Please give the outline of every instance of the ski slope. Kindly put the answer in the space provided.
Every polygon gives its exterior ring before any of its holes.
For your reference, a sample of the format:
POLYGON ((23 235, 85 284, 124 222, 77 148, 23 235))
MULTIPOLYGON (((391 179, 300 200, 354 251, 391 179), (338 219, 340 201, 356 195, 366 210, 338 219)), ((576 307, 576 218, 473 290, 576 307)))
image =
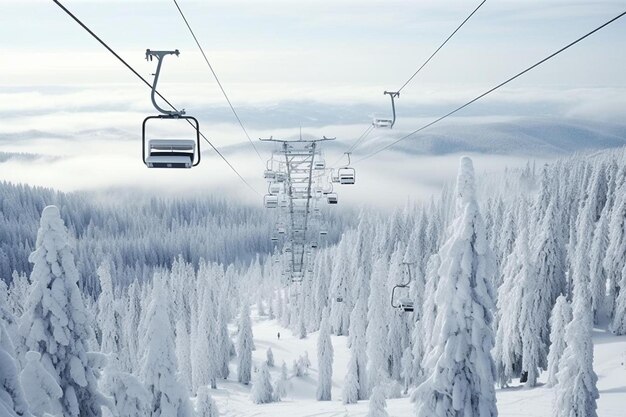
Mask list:
MULTIPOLYGON (((362 401, 353 405, 343 405, 341 401, 341 391, 349 357, 345 336, 332 336, 334 354, 332 402, 315 401, 317 373, 317 333, 311 333, 302 341, 289 330, 280 326, 277 321, 258 316, 253 312, 253 330, 256 349, 252 354, 255 367, 265 361, 267 348, 272 347, 276 367, 271 368, 273 382, 279 379, 281 363, 285 361, 290 375, 288 393, 281 402, 261 405, 254 404, 250 398, 250 386, 244 386, 236 382, 236 368, 232 363, 229 381, 219 381, 217 390, 211 391, 222 415, 233 417, 274 417, 278 416, 301 417, 343 417, 347 416, 364 417, 368 409, 368 401, 362 401), (307 351, 311 364, 308 377, 292 377, 292 363, 307 351), (279 331, 281 335, 280 340, 276 339, 279 331)), ((598 375, 598 387, 600 394, 598 405, 598 415, 602 417, 624 417, 626 413, 626 336, 615 337, 603 329, 594 329, 594 367, 598 375)), ((538 388, 528 389, 513 383, 511 388, 497 390, 498 410, 501 417, 547 417, 552 415, 554 389, 543 386, 547 375, 543 374, 538 388)), ((412 416, 415 408, 408 398, 387 399, 387 410, 391 417, 412 416)))

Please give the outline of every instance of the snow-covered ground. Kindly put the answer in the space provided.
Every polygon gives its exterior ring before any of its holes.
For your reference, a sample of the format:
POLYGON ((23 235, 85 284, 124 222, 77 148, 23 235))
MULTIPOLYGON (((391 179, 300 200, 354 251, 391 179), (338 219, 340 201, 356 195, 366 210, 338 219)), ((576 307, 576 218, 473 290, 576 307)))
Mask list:
MULTIPOLYGON (((349 356, 346 336, 332 336, 334 351, 333 400, 328 402, 315 401, 317 374, 317 333, 313 333, 301 340, 289 330, 281 327, 276 321, 254 315, 253 329, 256 348, 252 355, 256 366, 265 360, 267 348, 272 347, 276 366, 271 369, 273 382, 279 378, 282 361, 286 362, 290 376, 288 394, 281 402, 261 405, 253 404, 250 398, 250 386, 243 386, 236 382, 236 368, 231 364, 231 375, 229 381, 220 381, 219 389, 210 391, 222 414, 227 416, 240 417, 288 416, 293 417, 349 416, 362 417, 368 412, 368 401, 362 401, 354 405, 342 405, 341 392, 349 356), (301 378, 292 376, 292 363, 307 351, 312 365, 307 376, 301 378), (278 331, 281 337, 277 338, 278 331)), ((615 337, 603 329, 594 329, 594 367, 599 379, 598 386, 600 397, 598 404, 598 416, 603 417, 624 417, 626 413, 626 336, 615 337)), ((540 386, 530 389, 514 385, 506 389, 497 389, 498 410, 501 417, 543 417, 552 415, 554 390, 544 386, 545 374, 540 379, 540 386)), ((391 417, 413 415, 414 407, 408 398, 387 400, 387 409, 391 417)))

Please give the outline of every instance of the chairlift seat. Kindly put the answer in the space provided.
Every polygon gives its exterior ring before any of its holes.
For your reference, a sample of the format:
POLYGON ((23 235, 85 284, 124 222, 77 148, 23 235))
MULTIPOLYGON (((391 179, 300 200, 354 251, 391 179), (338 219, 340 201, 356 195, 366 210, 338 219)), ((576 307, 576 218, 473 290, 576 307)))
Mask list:
POLYGON ((414 310, 414 304, 413 300, 409 299, 401 299, 399 304, 399 308, 405 312, 413 312, 414 310))
POLYGON ((393 119, 389 118, 375 117, 373 120, 372 125, 376 128, 391 128, 393 124, 393 119))
POLYGON ((151 168, 192 168, 196 145, 193 140, 180 140, 154 139, 148 142, 148 147, 149 155, 146 159, 147 166, 151 168))
POLYGON ((337 204, 338 202, 338 198, 336 193, 331 193, 327 195, 327 200, 328 204, 337 204))

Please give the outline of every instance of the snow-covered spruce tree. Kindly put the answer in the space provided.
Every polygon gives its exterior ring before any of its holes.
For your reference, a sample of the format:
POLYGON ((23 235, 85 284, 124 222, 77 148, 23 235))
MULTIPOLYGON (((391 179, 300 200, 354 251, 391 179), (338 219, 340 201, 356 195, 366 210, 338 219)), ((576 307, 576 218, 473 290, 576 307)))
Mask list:
POLYGON ((388 377, 387 369, 388 359, 387 344, 385 343, 387 339, 388 308, 389 297, 386 290, 387 266, 387 261, 382 258, 378 258, 374 264, 370 285, 370 294, 368 302, 366 339, 367 337, 368 379, 369 383, 373 385, 383 384, 388 377))
POLYGON ((104 377, 107 381, 107 385, 109 388, 109 392, 113 402, 115 411, 114 415, 118 417, 144 417, 150 415, 151 395, 138 378, 128 373, 116 371, 109 373, 107 372, 104 377))
MULTIPOLYGON (((0 415, 8 417, 30 417, 29 408, 19 379, 17 365, 16 361, 14 357, 15 354, 12 342, 4 326, 4 321, 0 316, 0 415)), ((0 305, 0 309, 4 307, 0 305)))
POLYGON ((307 336, 306 320, 305 319, 304 314, 300 314, 300 316, 298 324, 298 338, 301 339, 305 339, 307 336))
POLYGON ((32 286, 20 324, 19 331, 23 348, 40 353, 43 366, 58 382, 63 392, 63 396, 61 400, 62 412, 65 417, 97 417, 102 415, 101 407, 105 402, 104 398, 99 392, 97 386, 98 369, 94 367, 91 359, 96 354, 88 354, 88 344, 92 337, 92 333, 81 293, 78 287, 78 274, 64 223, 56 206, 47 206, 42 213, 40 227, 38 231, 35 251, 30 255, 29 260, 33 265, 31 276, 32 286))
POLYGON ((179 365, 179 373, 181 382, 183 383, 187 391, 191 392, 193 388, 193 371, 191 368, 191 342, 190 338, 191 336, 186 323, 182 319, 176 320, 175 335, 176 333, 175 342, 175 347, 177 362, 179 365))
POLYGON ((461 161, 456 190, 457 201, 456 216, 448 231, 449 237, 440 250, 441 264, 436 298, 439 308, 433 332, 435 336, 435 347, 428 355, 427 360, 432 373, 417 390, 416 416, 421 417, 497 417, 494 383, 495 367, 490 352, 493 345, 493 337, 491 328, 493 304, 491 285, 494 265, 490 251, 487 245, 483 223, 475 197, 474 172, 472 160, 464 156, 461 161))
POLYGON ((358 377, 359 371, 358 362, 354 352, 351 347, 351 355, 349 359, 348 368, 344 381, 342 392, 342 404, 355 404, 359 399, 359 391, 360 385, 358 377))
POLYGON ((565 349, 565 332, 566 326, 572 321, 572 313, 571 306, 564 295, 560 295, 557 299, 555 306, 554 306, 550 320, 551 333, 550 334, 550 350, 548 356, 548 379, 547 383, 549 387, 556 385, 557 381, 557 375, 559 368, 559 363, 565 349))
POLYGON ((267 364, 264 363, 259 371, 255 373, 255 376, 252 385, 251 395, 252 401, 256 404, 262 404, 269 403, 274 401, 273 387, 272 385, 271 376, 267 364))
POLYGON ((606 310, 605 301, 606 301, 607 273, 603 263, 604 257, 608 247, 609 241, 609 229, 610 207, 607 203, 602 212, 600 218, 596 224, 590 251, 590 273, 592 302, 592 306, 594 313, 594 320, 597 324, 601 316, 606 310))
POLYGON ((247 302, 243 302, 241 308, 239 320, 239 331, 237 345, 238 381, 241 383, 246 385, 250 383, 251 378, 252 358, 253 335, 250 314, 250 310, 247 302))
POLYGON ((605 267, 608 275, 609 285, 608 283, 609 291, 607 301, 612 307, 611 321, 609 329, 616 334, 621 335, 626 334, 626 221, 626 181, 624 181, 620 187, 616 190, 616 196, 610 222, 609 244, 604 262, 605 267))
POLYGON ((367 354, 366 331, 367 323, 367 300, 363 298, 359 298, 350 316, 350 322, 349 335, 351 356, 348 373, 352 370, 355 372, 354 378, 357 384, 357 400, 363 400, 367 399, 369 395, 369 391, 367 375, 367 365, 368 361, 367 354))
POLYGON ((266 362, 269 368, 270 367, 274 367, 275 364, 274 359, 273 353, 271 347, 268 347, 267 351, 266 352, 266 362))
POLYGON ((198 389, 198 393, 196 403, 196 417, 219 417, 219 411, 215 402, 210 394, 208 387, 202 386, 198 389))
MULTIPOLYGON (((538 305, 535 310, 541 315, 541 322, 547 323, 550 312, 557 298, 566 291, 565 264, 564 244, 562 234, 563 224, 557 203, 553 198, 548 204, 542 222, 536 232, 536 245, 532 248, 532 260, 537 279, 541 286, 542 296, 537 299, 538 305)), ((549 338, 547 325, 541 327, 540 338, 546 346, 549 338)))
MULTIPOLYGON (((231 355, 230 355, 233 344, 228 331, 228 324, 230 312, 229 311, 229 303, 225 302, 221 302, 217 304, 219 309, 218 320, 218 340, 220 344, 218 363, 219 363, 219 374, 223 379, 227 379, 230 373, 229 366, 231 355)), ((228 287, 226 281, 221 290, 221 296, 220 300, 227 300, 228 287)))
POLYGON ((507 387, 512 378, 519 376, 522 366, 522 356, 523 342, 520 327, 520 318, 523 296, 523 282, 528 282, 532 276, 528 248, 528 221, 526 204, 518 204, 520 224, 524 225, 519 232, 513 249, 504 262, 502 270, 502 284, 498 290, 497 307, 497 329, 495 337, 495 344, 493 354, 495 362, 497 382, 502 387, 507 387))
POLYGON ((220 357, 219 348, 221 347, 216 336, 218 332, 217 325, 217 311, 215 291, 215 283, 212 277, 211 267, 202 261, 198 275, 201 280, 200 289, 201 296, 198 307, 200 311, 198 318, 198 324, 196 333, 193 341, 192 358, 194 364, 192 371, 193 391, 197 390, 201 385, 210 385, 213 389, 217 388, 217 379, 220 373, 220 357))
MULTIPOLYGON (((11 306, 8 285, 0 278, 0 323, 4 328, 4 330, 7 334, 6 342, 11 342, 11 356, 15 358, 15 354, 13 351, 13 346, 12 342, 17 339, 17 330, 18 324, 15 316, 15 312, 11 306)), ((7 349, 10 345, 6 345, 7 349)))
POLYGON ((126 342, 127 350, 127 361, 124 365, 124 369, 128 372, 135 374, 139 374, 140 370, 141 357, 140 350, 140 342, 141 338, 138 334, 138 330, 140 322, 140 317, 142 316, 140 294, 140 285, 137 281, 133 281, 129 286, 126 292, 127 296, 127 300, 123 323, 123 332, 124 336, 123 340, 126 342))
POLYGON ((522 244, 518 246, 516 241, 516 249, 521 248, 520 252, 514 251, 513 255, 518 256, 522 259, 522 271, 518 276, 521 293, 519 320, 519 330, 522 342, 522 373, 526 378, 526 387, 536 387, 539 369, 547 369, 547 356, 549 335, 548 328, 548 323, 553 303, 550 290, 546 291, 545 282, 539 279, 544 277, 538 275, 535 266, 530 260, 530 252, 528 246, 528 239, 521 236, 517 240, 522 244))
POLYGON ((97 305, 98 309, 97 319, 100 330, 101 338, 100 344, 101 352, 108 354, 120 352, 122 344, 119 333, 122 324, 115 300, 112 279, 109 266, 107 264, 103 264, 96 270, 100 281, 101 292, 99 296, 97 305))
POLYGON ((382 386, 378 385, 373 388, 371 398, 370 396, 368 412, 366 417, 390 417, 386 409, 387 404, 386 403, 385 392, 382 386))
POLYGON ((414 372, 413 368, 414 362, 411 346, 409 346, 404 350, 401 362, 401 369, 402 367, 401 375, 403 386, 403 392, 406 396, 411 385, 414 372))
POLYGON ((168 315, 168 301, 166 297, 163 280, 158 274, 153 278, 154 286, 146 316, 147 327, 146 332, 146 351, 142 363, 142 377, 150 395, 150 417, 192 417, 193 412, 188 395, 183 385, 178 378, 178 373, 174 342, 174 335, 168 315))
MULTIPOLYGON (((409 378, 411 384, 418 385, 422 380, 424 373, 424 371, 422 363, 425 355, 424 351, 426 342, 425 340, 424 329, 420 320, 415 325, 411 335, 412 343, 406 348, 411 350, 412 363, 410 367, 411 373, 409 378)), ((403 372, 405 372, 405 368, 403 366, 403 372)))
POLYGON ((333 355, 334 355, 332 343, 330 336, 330 328, 328 314, 324 312, 319 332, 317 344, 318 370, 318 382, 316 395, 317 401, 331 401, 333 361, 333 355))
POLYGON ((274 389, 274 401, 281 401, 281 399, 285 397, 289 383, 288 378, 288 372, 286 363, 283 360, 281 367, 281 374, 279 379, 276 383, 274 389))
POLYGON ((30 410, 35 417, 41 417, 47 414, 56 415, 61 415, 62 411, 61 400, 63 392, 55 379, 44 367, 40 362, 41 356, 38 352, 30 351, 26 353, 25 359, 26 363, 20 375, 20 384, 29 388, 25 392, 25 397, 30 407, 30 410))
POLYGON ((558 417, 596 417, 596 400, 600 397, 596 385, 598 377, 593 369, 593 345, 592 341, 593 313, 590 308, 591 299, 588 276, 580 275, 574 277, 573 306, 572 321, 566 326, 565 335, 565 342, 566 346, 561 358, 557 375, 556 398, 553 416, 558 417))

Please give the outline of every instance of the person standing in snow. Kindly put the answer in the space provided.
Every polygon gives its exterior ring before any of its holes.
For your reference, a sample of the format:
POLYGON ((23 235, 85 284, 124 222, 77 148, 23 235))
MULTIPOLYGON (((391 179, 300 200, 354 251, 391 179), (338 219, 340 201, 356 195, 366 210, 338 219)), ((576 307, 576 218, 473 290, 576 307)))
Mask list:
POLYGON ((280 340, 280 332, 278 332, 277 335, 277 339, 280 340))

